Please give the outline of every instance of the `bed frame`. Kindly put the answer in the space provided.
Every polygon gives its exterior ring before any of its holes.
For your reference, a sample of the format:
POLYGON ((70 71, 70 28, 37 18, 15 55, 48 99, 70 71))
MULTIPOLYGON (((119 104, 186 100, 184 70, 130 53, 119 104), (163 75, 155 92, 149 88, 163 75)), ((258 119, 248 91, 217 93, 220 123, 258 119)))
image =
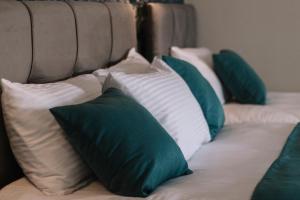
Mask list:
POLYGON ((142 53, 148 60, 152 60, 153 56, 168 55, 169 53, 170 47, 174 46, 183 47, 195 47, 197 44, 197 40, 196 13, 195 9, 192 5, 184 4, 169 4, 149 3, 142 7, 140 13, 142 13, 141 27, 139 33, 140 48, 142 53))
MULTIPOLYGON (((126 3, 105 3, 80 1, 25 1, 1 0, 0 5, 0 78, 5 78, 15 82, 26 83, 41 83, 52 82, 65 79, 83 73, 87 73, 99 68, 103 68, 122 59, 130 48, 137 45, 136 36, 136 32, 135 13, 132 6, 126 3)), ((15 160, 11 151, 3 124, 3 120, 1 115, 0 122, 0 188, 22 176, 22 173, 15 160)))
MULTIPOLYGON (((93 71, 99 68, 104 68, 121 60, 131 47, 137 46, 135 11, 129 3, 106 3, 82 1, 28 1, 0 0, 0 78, 22 83, 44 83, 57 81, 93 71)), ((192 47, 196 45, 196 13, 192 5, 149 3, 142 7, 142 20, 139 33, 139 46, 142 53, 149 59, 157 55, 168 54, 171 46, 192 47)), ((11 182, 23 176, 10 148, 3 122, 3 118, 0 114, 0 189, 11 182)))

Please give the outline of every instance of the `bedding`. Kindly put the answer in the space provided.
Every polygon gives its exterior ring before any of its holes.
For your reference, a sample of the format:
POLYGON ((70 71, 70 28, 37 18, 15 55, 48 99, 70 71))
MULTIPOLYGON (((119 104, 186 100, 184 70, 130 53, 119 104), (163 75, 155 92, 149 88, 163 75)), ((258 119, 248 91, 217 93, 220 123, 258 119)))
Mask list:
POLYGON ((227 92, 227 96, 230 101, 238 102, 244 104, 253 104, 264 105, 266 102, 266 88, 262 79, 258 75, 252 67, 239 55, 235 52, 231 50, 221 50, 220 53, 213 55, 214 69, 216 73, 222 82, 224 87, 227 92))
POLYGON ((2 103, 3 115, 8 136, 12 150, 16 158, 24 173, 40 190, 49 195, 60 194, 69 194, 89 183, 91 172, 74 150, 65 137, 64 132, 49 111, 52 107, 82 103, 83 102, 93 99, 101 94, 102 87, 95 76, 90 74, 83 75, 60 82, 44 84, 21 84, 2 79, 2 103))
POLYGON ((150 65, 151 65, 144 57, 137 52, 135 48, 131 48, 128 53, 126 59, 123 60, 118 63, 117 64, 105 69, 99 69, 93 72, 93 76, 94 74, 98 79, 101 85, 103 85, 107 77, 110 72, 122 72, 130 74, 133 73, 146 73, 151 71, 150 65))
MULTIPOLYGON (((209 49, 205 47, 199 47, 197 48, 180 48, 180 51, 185 52, 183 53, 189 54, 195 56, 206 63, 210 68, 213 68, 213 60, 212 58, 213 52, 209 49)), ((174 51, 174 48, 173 49, 174 51)))
POLYGON ((180 60, 170 56, 163 56, 162 58, 166 65, 166 70, 171 70, 178 74, 186 83, 189 87, 191 91, 201 107, 209 127, 212 140, 216 137, 219 132, 223 127, 225 119, 223 107, 213 89, 208 82, 195 67, 186 61, 180 60))
POLYGON ((252 197, 252 200, 298 200, 300 197, 300 192, 299 188, 300 182, 300 161, 299 157, 300 153, 300 124, 298 124, 290 135, 280 155, 271 166, 258 185, 257 185, 252 197))
MULTIPOLYGON (((192 53, 189 51, 187 51, 178 47, 172 47, 171 50, 171 56, 186 61, 190 63, 197 68, 197 69, 202 75, 209 83, 214 90, 220 101, 223 105, 225 103, 225 99, 221 82, 211 67, 209 67, 207 63, 206 63, 202 60, 202 56, 197 55, 199 54, 192 53)), ((198 49, 199 52, 202 49, 198 49)))
MULTIPOLYGON (((210 137, 209 129, 201 108, 188 87, 182 79, 177 74, 170 72, 157 72, 145 74, 127 74, 118 72, 114 72, 110 74, 104 86, 104 90, 111 87, 118 88, 127 95, 132 97, 149 111, 154 117, 166 130, 176 142, 178 144, 186 159, 190 159, 194 152, 202 146, 202 144, 209 142, 211 138, 210 137)), ((160 64, 154 60, 153 65, 160 64)))
MULTIPOLYGON (((267 170, 278 156, 295 125, 281 124, 269 124, 268 126, 260 124, 235 124, 237 125, 225 126, 219 135, 217 140, 204 146, 193 156, 189 162, 189 166, 194 172, 192 175, 178 178, 165 183, 146 199, 151 200, 202 200, 248 200, 250 199, 255 187, 259 182, 267 170)), ((86 187, 70 195, 64 196, 45 196, 24 178, 23 178, 5 187, 0 192, 0 200, 32 200, 34 199, 43 200, 113 200, 122 199, 127 200, 136 198, 123 197, 114 195, 106 190, 101 184, 95 181, 86 187)))
POLYGON ((81 104, 52 108, 51 112, 59 123, 63 128, 72 145, 86 162, 96 175, 98 179, 107 189, 118 195, 138 197, 147 197, 162 183, 170 179, 185 175, 191 174, 187 164, 181 151, 176 143, 159 123, 144 107, 139 104, 132 98, 125 95, 119 90, 115 88, 109 88, 102 95, 91 101, 81 104))
POLYGON ((248 123, 288 123, 295 124, 300 122, 300 93, 276 92, 268 92, 267 95, 267 104, 262 106, 258 105, 246 105, 234 103, 224 104, 225 119, 225 124, 248 123))
MULTIPOLYGON (((136 29, 136 22, 135 11, 130 4, 122 3, 90 1, 38 1, 0 1, 0 44, 1 48, 0 52, 0 78, 4 78, 13 82, 24 83, 45 83, 54 82, 67 79, 73 76, 90 73, 97 69, 107 67, 118 62, 125 57, 129 49, 137 46, 136 29)), ((0 188, 14 180, 20 176, 18 166, 13 160, 13 155, 10 153, 11 149, 7 140, 6 131, 0 131, 0 188)), ((62 145, 61 148, 70 148, 62 145)), ((70 158, 65 158, 65 162, 70 158)), ((71 163, 68 167, 72 167, 71 163)))

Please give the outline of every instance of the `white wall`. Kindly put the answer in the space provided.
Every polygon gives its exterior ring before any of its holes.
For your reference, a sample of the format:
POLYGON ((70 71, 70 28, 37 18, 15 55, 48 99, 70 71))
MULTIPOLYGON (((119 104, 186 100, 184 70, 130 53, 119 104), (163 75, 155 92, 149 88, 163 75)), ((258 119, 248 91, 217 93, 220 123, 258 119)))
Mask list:
POLYGON ((269 90, 278 91, 300 91, 300 0, 187 0, 185 2, 194 4, 197 10, 198 16, 197 20, 198 26, 198 46, 206 46, 215 51, 224 48, 230 48, 235 50, 241 54, 255 69, 263 78, 269 90))

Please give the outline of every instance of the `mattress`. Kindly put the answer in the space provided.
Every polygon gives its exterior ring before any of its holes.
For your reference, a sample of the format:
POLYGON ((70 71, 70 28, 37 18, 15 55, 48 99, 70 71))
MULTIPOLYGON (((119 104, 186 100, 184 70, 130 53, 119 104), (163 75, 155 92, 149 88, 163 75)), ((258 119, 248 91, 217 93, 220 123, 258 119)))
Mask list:
MULTIPOLYGON (((195 172, 191 175, 178 178, 167 182, 160 187, 150 196, 145 199, 154 200, 246 200, 250 199, 256 185, 261 179, 274 160, 277 158, 294 126, 287 124, 270 124, 266 125, 260 124, 252 124, 238 124, 227 126, 226 125, 215 141, 204 146, 197 152, 189 162, 189 166, 195 172)), ((70 195, 64 196, 45 196, 31 185, 25 178, 22 178, 0 190, 0 199, 3 200, 89 200, 95 200, 136 199, 134 198, 128 198, 114 195, 106 190, 101 184, 96 181, 84 188, 70 195)))
POLYGON ((267 105, 247 105, 232 103, 224 105, 225 119, 226 117, 225 124, 232 124, 243 123, 247 122, 258 123, 290 123, 294 124, 300 122, 300 93, 293 93, 273 92, 269 92, 267 98, 267 105))

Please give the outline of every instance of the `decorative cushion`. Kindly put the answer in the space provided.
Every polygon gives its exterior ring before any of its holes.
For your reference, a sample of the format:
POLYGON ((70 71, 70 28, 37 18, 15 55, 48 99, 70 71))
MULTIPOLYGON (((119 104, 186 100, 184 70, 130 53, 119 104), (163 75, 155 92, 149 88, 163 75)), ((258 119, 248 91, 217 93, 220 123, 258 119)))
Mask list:
POLYGON ((189 51, 190 50, 186 51, 185 49, 181 49, 177 47, 172 47, 171 50, 171 56, 185 61, 190 63, 197 68, 197 69, 202 75, 209 83, 214 90, 220 101, 222 105, 223 104, 225 103, 225 100, 222 85, 220 81, 215 73, 201 58, 201 57, 198 52, 198 55, 193 52, 189 51))
POLYGON ((224 86, 229 93, 231 100, 236 101, 240 103, 247 104, 257 104, 264 105, 266 102, 266 89, 263 81, 249 64, 241 57, 236 53, 230 50, 222 50, 220 53, 213 56, 214 61, 215 65, 215 70, 218 75, 224 84, 224 86))
POLYGON ((59 107, 50 110, 64 129, 70 141, 107 189, 117 194, 121 195, 141 197, 145 197, 152 193, 160 184, 172 178, 191 173, 181 151, 174 141, 146 109, 140 105, 133 99, 124 95, 120 90, 110 88, 101 96, 92 101, 78 105, 59 107))
POLYGON ((166 130, 176 142, 178 144, 187 160, 201 147, 201 145, 210 141, 210 136, 208 126, 202 112, 201 108, 188 87, 182 79, 177 74, 168 72, 158 72, 143 74, 128 74, 117 72, 113 72, 106 82, 103 88, 108 88, 112 87, 120 89, 127 95, 132 97, 147 109, 166 130))
POLYGON ((25 84, 15 83, 2 79, 2 100, 3 114, 8 135, 13 152, 24 173, 34 185, 44 193, 48 195, 54 195, 68 194, 84 186, 89 183, 90 175, 90 171, 83 162, 66 139, 63 130, 48 110, 53 107, 81 103, 93 99, 101 94, 101 86, 96 78, 92 75, 83 75, 68 80, 55 83, 43 84, 25 84))
POLYGON ((202 109, 210 130, 211 137, 213 140, 222 128, 223 128, 225 119, 223 107, 218 98, 216 94, 211 86, 208 82, 194 66, 189 63, 185 61, 181 60, 168 56, 163 56, 163 60, 184 80, 197 100, 202 109))

